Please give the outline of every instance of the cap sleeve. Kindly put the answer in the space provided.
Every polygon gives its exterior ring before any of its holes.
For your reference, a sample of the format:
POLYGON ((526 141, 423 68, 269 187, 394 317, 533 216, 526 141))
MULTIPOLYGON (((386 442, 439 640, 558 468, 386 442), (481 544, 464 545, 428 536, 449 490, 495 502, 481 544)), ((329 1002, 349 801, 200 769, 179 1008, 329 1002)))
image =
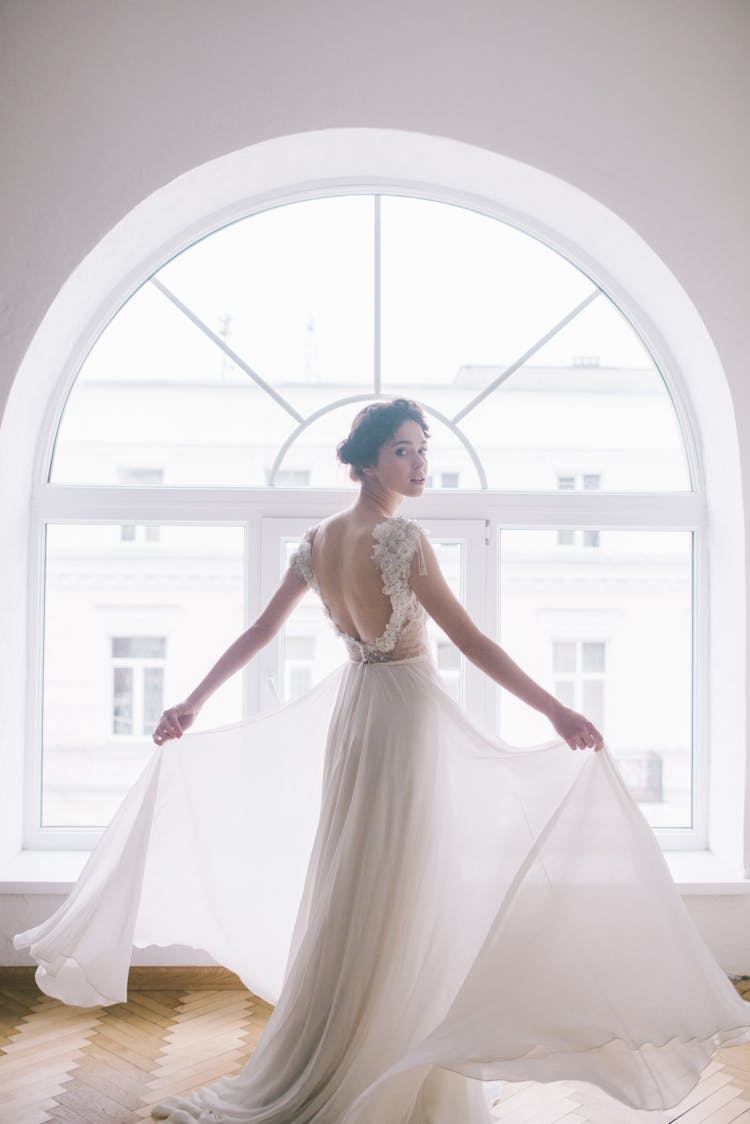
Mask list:
POLYGON ((289 568, 308 585, 314 589, 316 588, 311 562, 312 542, 317 525, 313 525, 306 530, 302 540, 292 555, 289 562, 289 568))
POLYGON ((427 574, 427 568, 422 546, 422 536, 427 533, 424 529, 415 524, 417 526, 416 545, 416 555, 418 563, 418 571, 419 575, 423 576, 427 574))

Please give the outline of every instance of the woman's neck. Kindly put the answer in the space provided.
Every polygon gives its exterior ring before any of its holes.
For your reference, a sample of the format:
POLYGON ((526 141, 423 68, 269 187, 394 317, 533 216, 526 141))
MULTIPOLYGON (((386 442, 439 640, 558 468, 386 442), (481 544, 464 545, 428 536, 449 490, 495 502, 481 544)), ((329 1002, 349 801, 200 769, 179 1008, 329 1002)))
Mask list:
POLYGON ((353 506, 353 510, 363 514, 372 515, 382 518, 389 518, 394 515, 400 505, 403 497, 397 493, 365 479, 361 485, 359 497, 353 506))

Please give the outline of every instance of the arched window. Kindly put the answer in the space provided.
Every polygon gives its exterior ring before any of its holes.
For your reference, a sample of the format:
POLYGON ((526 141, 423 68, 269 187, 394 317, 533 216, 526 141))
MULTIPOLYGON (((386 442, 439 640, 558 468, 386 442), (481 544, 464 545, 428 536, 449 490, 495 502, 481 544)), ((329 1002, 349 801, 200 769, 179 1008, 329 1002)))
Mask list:
MULTIPOLYGON (((704 699, 695 689, 699 653, 693 642, 705 594, 700 584, 703 523, 700 473, 668 379, 626 316, 582 269, 533 236, 479 211, 416 196, 359 193, 312 198, 259 211, 210 234, 164 264, 130 296, 94 343, 61 404, 35 517, 44 534, 39 680, 32 837, 83 841, 105 823, 151 751, 149 732, 164 703, 184 695, 270 594, 305 526, 350 502, 354 489, 333 453, 360 404, 378 397, 411 396, 423 403, 433 429, 430 486, 421 501, 403 509, 428 526, 451 584, 475 617, 534 678, 598 723, 646 817, 671 846, 705 846, 705 795, 693 779, 700 774, 704 699)), ((308 594, 276 643, 206 706, 201 724, 218 725, 303 691, 344 656, 308 594)), ((546 720, 488 682, 434 628, 432 646, 446 684, 478 717, 516 745, 531 745, 554 736, 546 720)))

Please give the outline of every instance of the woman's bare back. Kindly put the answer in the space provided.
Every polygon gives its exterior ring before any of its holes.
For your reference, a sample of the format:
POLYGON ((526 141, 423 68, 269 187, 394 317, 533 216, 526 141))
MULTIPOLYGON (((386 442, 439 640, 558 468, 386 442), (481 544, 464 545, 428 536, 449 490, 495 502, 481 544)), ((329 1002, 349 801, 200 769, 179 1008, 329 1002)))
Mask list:
POLYGON ((387 626, 392 610, 391 599, 384 594, 382 574, 372 555, 376 543, 372 532, 383 520, 373 520, 371 516, 347 513, 336 514, 317 525, 312 541, 311 562, 321 597, 334 623, 341 632, 360 641, 373 641, 381 637, 387 626))

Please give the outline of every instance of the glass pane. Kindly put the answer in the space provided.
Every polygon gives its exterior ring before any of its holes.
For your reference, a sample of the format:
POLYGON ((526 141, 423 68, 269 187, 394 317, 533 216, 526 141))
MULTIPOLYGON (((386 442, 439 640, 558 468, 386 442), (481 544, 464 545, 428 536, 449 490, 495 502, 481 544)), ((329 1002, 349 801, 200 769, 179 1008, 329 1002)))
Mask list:
POLYGON ((162 268, 156 276, 190 311, 198 324, 150 282, 143 285, 113 318, 88 355, 69 397, 58 434, 50 479, 65 483, 118 483, 141 487, 162 480, 169 485, 265 485, 276 454, 302 418, 339 397, 373 390, 373 256, 374 198, 355 196, 315 200, 279 207, 235 223, 198 242, 162 268), (204 333, 202 323, 260 378, 260 383, 204 333), (264 386, 269 386, 282 400, 276 401, 264 386))
MULTIPOLYGON (((349 434, 353 420, 359 411, 374 398, 338 406, 325 413, 303 430, 287 452, 280 467, 285 476, 275 478, 275 483, 286 484, 291 478, 289 473, 305 473, 305 478, 312 487, 344 487, 354 492, 356 485, 350 480, 348 466, 341 466, 336 459, 336 448, 339 442, 349 434)), ((453 431, 430 412, 425 405, 426 418, 430 429, 429 452, 429 475, 428 488, 433 486, 475 488, 481 484, 478 471, 469 454, 453 431), (458 483, 443 484, 441 479, 446 475, 458 483)))
POLYGON ((279 469, 276 474, 274 484, 278 487, 287 487, 298 488, 310 486, 311 476, 311 469, 279 469))
POLYGON ((604 723, 604 680, 583 680, 582 711, 594 724, 600 731, 604 723))
MULTIPOLYGON (((465 658, 429 615, 427 621, 427 633, 444 687, 458 701, 462 701, 464 693, 463 682, 465 658)), ((463 603, 464 570, 466 565, 464 544, 430 535, 430 541, 435 551, 440 568, 452 592, 463 603)))
POLYGON ((288 682, 287 697, 291 700, 299 697, 311 689, 313 682, 311 668, 293 667, 288 670, 288 682))
MULTIPOLYGON (((59 427, 50 478, 53 482, 134 486, 177 485, 267 485, 275 469, 277 486, 333 486, 338 481, 327 422, 299 429, 316 412, 374 392, 374 218, 375 198, 357 195, 299 202, 250 216, 202 239, 179 255, 132 295, 96 341, 73 386, 59 427), (178 307, 158 285, 166 286, 184 307, 178 307)), ((560 487, 620 491, 685 490, 691 488, 682 438, 668 388, 639 337, 615 306, 570 262, 532 237, 498 220, 453 205, 385 195, 381 201, 382 392, 414 396, 446 421, 434 427, 432 479, 442 487, 481 488, 484 479, 464 446, 464 437, 482 463, 490 488, 546 491, 560 487), (590 295, 593 301, 521 366, 515 365, 590 295)))
POLYGON ((159 719, 164 707, 164 669, 160 667, 143 667, 144 696, 142 733, 150 736, 159 719))
POLYGON ((56 483, 104 484, 154 487, 158 473, 165 485, 265 485, 268 469, 278 446, 297 425, 294 418, 232 363, 149 282, 141 287, 114 317, 91 350, 70 393, 58 431, 50 479, 56 483), (138 465, 147 473, 139 477, 138 465))
MULTIPOLYGON (((52 525, 47 528, 45 613, 42 817, 43 826, 105 826, 155 748, 150 736, 151 721, 163 709, 162 698, 170 705, 187 695, 244 626, 243 528, 162 525, 161 541, 136 555, 120 541, 119 524, 104 525, 52 525), (167 655, 164 667, 145 665, 167 655)), ((209 728, 242 718, 242 681, 236 675, 209 700, 198 718, 198 728, 209 728)))
POLYGON ((444 640, 440 640, 437 646, 437 664, 440 669, 446 671, 456 671, 460 666, 460 650, 453 644, 444 640))
MULTIPOLYGON (((692 823, 692 533, 688 531, 636 531, 602 530, 596 558, 558 550, 553 530, 504 530, 501 534, 501 643, 522 668, 560 698, 561 686, 555 675, 555 652, 580 636, 581 666, 565 677, 576 683, 576 709, 592 708, 591 718, 603 732, 608 747, 650 824, 659 827, 690 827, 692 823), (596 706, 604 707, 597 721, 596 706)), ((555 735, 546 717, 500 689, 500 734, 512 744, 538 744, 555 735)))
POLYGON ((590 280, 552 250, 512 226, 464 208, 428 200, 399 197, 382 198, 382 362, 384 387, 400 390, 405 386, 444 387, 445 412, 451 414, 473 397, 475 380, 485 378, 487 370, 512 361, 594 288, 590 280))
POLYGON ((484 462, 491 489, 547 490, 556 487, 555 473, 577 471, 585 486, 619 490, 686 490, 690 485, 682 440, 668 389, 636 331, 584 273, 541 242, 500 221, 458 207, 426 200, 385 197, 382 203, 382 353, 384 390, 397 392, 409 387, 449 418, 455 418, 484 462), (505 373, 591 295, 595 299, 508 377, 505 373), (497 388, 476 405, 477 396, 497 382, 497 388), (621 433, 627 433, 627 449, 623 454, 621 433))
MULTIPOLYGON (((485 465, 491 488, 537 490, 570 489, 571 477, 576 488, 616 491, 683 491, 691 488, 684 446, 674 407, 664 380, 634 330, 605 296, 601 295, 525 365, 511 373, 500 386, 460 421, 461 428, 475 445, 485 465)), ((475 394, 503 373, 506 365, 500 362, 475 374, 475 394)))
MULTIPOLYGON (((306 481, 305 486, 349 488, 354 490, 355 486, 349 478, 349 469, 338 462, 336 456, 336 446, 349 432, 353 419, 361 407, 365 405, 364 401, 340 406, 324 414, 302 431, 279 463, 273 482, 278 487, 298 487, 301 479, 306 481)), ((324 404, 322 395, 320 405, 324 404)), ((269 474, 272 467, 269 463, 269 474)))
POLYGON ((200 318, 214 328, 248 364, 304 414, 309 413, 310 393, 319 384, 332 384, 356 394, 373 386, 374 197, 355 195, 315 199, 273 208, 238 221, 199 241, 161 269, 158 276, 200 318))
POLYGON ((113 704, 112 711, 113 715, 112 732, 119 735, 127 735, 132 733, 133 719, 133 669, 126 667, 114 667, 113 672, 113 704))
POLYGON ((314 656, 315 642, 314 637, 310 636, 300 636, 288 635, 286 639, 286 655, 288 659, 303 660, 312 660, 314 656))
POLYGON ((576 704, 575 695, 575 684, 573 680, 555 680, 553 693, 557 699, 566 706, 574 708, 576 704))
MULTIPOLYGON (((299 653, 303 645, 307 654, 304 664, 305 672, 309 672, 309 686, 315 685, 348 657, 343 642, 335 633, 330 623, 323 613, 319 597, 309 588, 288 619, 283 630, 281 651, 283 691, 279 693, 285 702, 294 697, 295 683, 302 682, 297 672, 302 663, 299 653)), ((428 618, 428 638, 445 686, 456 699, 463 698, 464 657, 432 620, 428 618)), ((463 602, 464 547, 462 543, 440 539, 439 535, 431 535, 430 539, 445 578, 455 595, 463 602)), ((289 559, 299 543, 299 538, 285 540, 283 569, 287 569, 289 559)))
POLYGON ((576 669, 576 643, 556 642, 553 645, 553 669, 557 672, 574 672, 576 669))
POLYGON ((582 645, 582 670, 585 672, 595 672, 604 671, 605 667, 605 647, 604 643, 598 642, 588 642, 584 641, 582 645))

